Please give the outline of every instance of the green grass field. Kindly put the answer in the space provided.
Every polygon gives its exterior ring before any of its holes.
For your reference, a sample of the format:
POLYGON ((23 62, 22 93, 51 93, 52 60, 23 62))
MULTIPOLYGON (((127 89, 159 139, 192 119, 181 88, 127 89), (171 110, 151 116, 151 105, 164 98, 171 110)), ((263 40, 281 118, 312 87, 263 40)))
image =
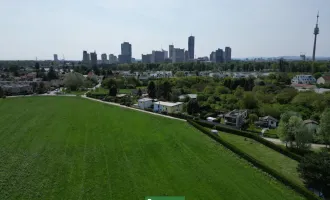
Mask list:
POLYGON ((119 92, 117 93, 122 94, 131 94, 131 93, 133 89, 119 89, 119 92))
POLYGON ((243 151, 251 156, 267 165, 285 176, 289 179, 297 183, 298 184, 303 185, 302 181, 299 177, 297 170, 298 162, 284 155, 283 155, 256 141, 248 138, 245 139, 244 137, 228 133, 223 133, 219 133, 221 138, 230 143, 234 145, 243 151))
POLYGON ((25 98, 0 99, 0 199, 56 199, 86 199, 143 200, 145 196, 168 195, 183 195, 188 200, 200 199, 205 200, 229 200, 238 199, 287 200, 304 199, 298 194, 254 168, 248 163, 184 122, 94 102, 78 97, 23 97, 25 98))

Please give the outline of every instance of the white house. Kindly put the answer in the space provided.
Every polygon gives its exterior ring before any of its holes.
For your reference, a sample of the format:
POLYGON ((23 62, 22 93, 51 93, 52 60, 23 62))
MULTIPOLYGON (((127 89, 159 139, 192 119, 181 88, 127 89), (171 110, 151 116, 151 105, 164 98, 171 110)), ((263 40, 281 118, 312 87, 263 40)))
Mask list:
POLYGON ((323 76, 317 79, 317 84, 330 84, 330 76, 323 76))
POLYGON ((181 112, 183 108, 183 103, 181 102, 171 103, 173 102, 167 102, 160 101, 152 103, 154 104, 154 112, 166 112, 168 113, 181 112))
POLYGON ((316 79, 311 75, 296 75, 291 81, 292 84, 314 84, 316 83, 316 79))
POLYGON ((180 101, 184 100, 187 96, 188 97, 191 99, 197 99, 197 94, 183 94, 185 95, 180 95, 179 98, 180 101))
POLYGON ((272 128, 276 128, 278 124, 278 120, 270 116, 266 116, 264 117, 260 117, 258 122, 257 120, 255 123, 255 124, 262 127, 272 128))
POLYGON ((148 98, 141 98, 143 99, 139 99, 138 102, 138 107, 141 109, 151 108, 153 103, 152 99, 148 98))

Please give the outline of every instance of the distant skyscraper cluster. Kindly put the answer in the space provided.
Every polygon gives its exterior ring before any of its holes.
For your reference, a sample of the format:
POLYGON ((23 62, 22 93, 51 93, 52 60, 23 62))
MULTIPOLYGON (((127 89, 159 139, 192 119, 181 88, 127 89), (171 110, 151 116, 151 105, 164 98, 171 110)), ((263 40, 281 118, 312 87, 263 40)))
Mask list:
MULTIPOLYGON (((154 50, 149 54, 142 54, 141 57, 142 58, 141 63, 157 63, 170 62, 175 63, 199 61, 208 61, 208 58, 206 57, 195 58, 195 36, 188 36, 188 49, 186 50, 183 48, 176 48, 173 44, 169 45, 169 50, 167 51, 162 49, 160 50, 154 50)), ((101 59, 100 63, 104 64, 125 63, 131 63, 136 61, 132 56, 132 45, 128 42, 123 42, 121 45, 121 53, 118 57, 110 53, 108 57, 105 53, 101 54, 101 59)), ((209 61, 214 62, 220 63, 227 62, 231 61, 231 47, 225 47, 225 52, 221 49, 217 49, 211 53, 209 61)), ((83 63, 86 64, 97 65, 98 63, 97 55, 95 51, 90 53, 83 51, 83 63)), ((54 60, 58 59, 56 54, 56 59, 54 54, 54 60)))
POLYGON ((211 52, 210 57, 210 61, 213 62, 219 63, 230 62, 231 60, 231 48, 229 47, 225 47, 225 51, 222 51, 224 50, 219 48, 216 50, 211 52))

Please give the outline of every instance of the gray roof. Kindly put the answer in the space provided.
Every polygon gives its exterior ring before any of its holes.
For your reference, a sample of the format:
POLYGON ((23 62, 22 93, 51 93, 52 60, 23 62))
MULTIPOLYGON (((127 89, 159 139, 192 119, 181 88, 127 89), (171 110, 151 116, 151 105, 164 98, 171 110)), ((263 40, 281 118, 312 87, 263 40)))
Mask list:
POLYGON ((277 122, 278 122, 278 120, 271 116, 267 116, 259 118, 262 120, 271 120, 277 122))

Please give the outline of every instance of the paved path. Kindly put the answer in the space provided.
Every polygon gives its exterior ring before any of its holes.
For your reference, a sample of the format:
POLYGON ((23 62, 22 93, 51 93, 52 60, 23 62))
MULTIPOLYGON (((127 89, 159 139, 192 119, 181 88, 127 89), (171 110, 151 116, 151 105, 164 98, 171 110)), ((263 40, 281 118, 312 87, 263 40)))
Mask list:
MULTIPOLYGON (((285 145, 285 143, 284 143, 279 139, 271 138, 263 137, 263 138, 276 144, 285 145)), ((325 145, 321 144, 311 144, 311 147, 316 149, 319 148, 326 147, 325 145)))
POLYGON ((159 116, 172 119, 183 121, 187 121, 186 120, 173 117, 169 116, 156 113, 150 112, 143 110, 131 107, 129 107, 115 103, 111 102, 108 102, 92 98, 88 97, 85 95, 81 95, 81 97, 89 100, 95 101, 97 102, 106 104, 120 107, 127 109, 129 109, 137 111, 146 113, 159 116))

